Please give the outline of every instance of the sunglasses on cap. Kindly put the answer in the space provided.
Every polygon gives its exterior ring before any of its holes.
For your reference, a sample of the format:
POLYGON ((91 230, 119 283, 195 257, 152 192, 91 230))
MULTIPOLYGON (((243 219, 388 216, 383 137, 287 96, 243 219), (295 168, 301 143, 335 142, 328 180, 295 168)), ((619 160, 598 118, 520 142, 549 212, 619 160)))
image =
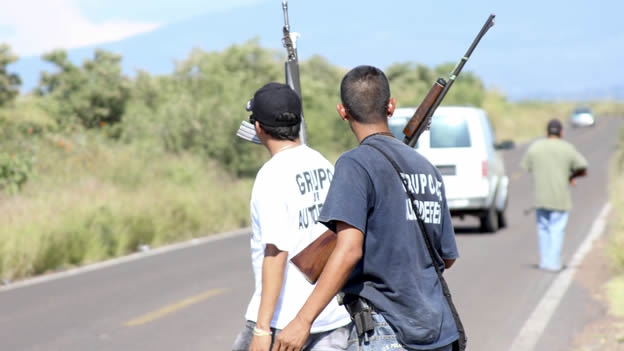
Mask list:
MULTIPOLYGON (((253 99, 251 99, 247 102, 246 107, 246 111, 251 112, 252 112, 253 109, 253 99)), ((249 119, 249 123, 254 124, 255 124, 255 120, 253 113, 247 118, 249 119)))

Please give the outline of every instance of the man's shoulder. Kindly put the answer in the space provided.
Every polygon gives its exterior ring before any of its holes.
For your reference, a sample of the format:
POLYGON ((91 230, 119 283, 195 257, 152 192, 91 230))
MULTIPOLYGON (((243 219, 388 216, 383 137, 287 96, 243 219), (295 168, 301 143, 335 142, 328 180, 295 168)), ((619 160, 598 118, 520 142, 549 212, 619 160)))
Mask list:
POLYGON ((289 152, 282 157, 276 158, 274 157, 263 166, 269 166, 273 169, 277 168, 279 172, 283 172, 286 169, 295 169, 299 167, 304 167, 312 166, 316 167, 321 164, 326 165, 329 167, 334 167, 328 159, 328 158, 319 151, 307 145, 303 144, 291 150, 286 150, 289 152), (275 161, 271 163, 275 159, 275 161))
POLYGON ((419 171, 424 171, 430 173, 435 173, 439 175, 439 170, 429 159, 412 147, 402 143, 399 143, 399 145, 396 145, 397 151, 399 152, 409 165, 409 167, 415 167, 419 171))
POLYGON ((548 140, 549 139, 545 138, 541 137, 543 138, 537 138, 539 139, 535 140, 529 145, 528 150, 529 151, 543 147, 547 144, 548 140))
MULTIPOLYGON (((437 167, 428 159, 412 147, 397 140, 391 139, 374 145, 381 148, 398 166, 402 172, 413 173, 424 173, 435 174, 437 179, 442 179, 437 167)), ((377 150, 370 147, 365 147, 361 146, 344 153, 341 157, 350 161, 350 165, 359 164, 369 172, 379 169, 378 165, 383 168, 390 165, 383 154, 377 150)))
POLYGON ((377 144, 373 146, 367 143, 368 144, 363 144, 342 153, 338 158, 337 163, 342 162, 358 163, 362 164, 363 163, 370 162, 370 160, 376 160, 383 156, 376 148, 380 146, 384 151, 388 152, 388 149, 382 144, 377 144))
POLYGON ((577 149, 575 145, 569 141, 562 139, 559 140, 568 148, 568 149, 576 151, 577 149))
POLYGON ((323 153, 318 150, 307 145, 303 145, 303 152, 308 153, 314 156, 318 160, 322 162, 326 162, 330 164, 332 163, 328 160, 328 159, 323 153))
POLYGON ((536 153, 540 154, 544 151, 551 150, 564 149, 568 149, 571 147, 573 147, 572 144, 560 138, 540 138, 532 143, 527 150, 528 153, 536 153))
POLYGON ((306 152, 309 153, 317 154, 322 156, 322 153, 318 150, 317 149, 312 147, 309 145, 305 144, 301 144, 297 149, 304 153, 306 152))
POLYGON ((363 152, 362 147, 356 147, 342 153, 338 158, 336 164, 347 161, 348 162, 356 162, 361 159, 365 157, 365 153, 363 152))
POLYGON ((554 139, 553 142, 556 146, 555 147, 560 150, 567 153, 569 155, 574 155, 578 153, 576 146, 572 143, 566 140, 559 138, 558 139, 554 139))
POLYGON ((254 189, 257 189, 265 187, 270 184, 272 184, 275 178, 276 172, 276 168, 270 160, 262 165, 256 174, 254 181, 254 189))

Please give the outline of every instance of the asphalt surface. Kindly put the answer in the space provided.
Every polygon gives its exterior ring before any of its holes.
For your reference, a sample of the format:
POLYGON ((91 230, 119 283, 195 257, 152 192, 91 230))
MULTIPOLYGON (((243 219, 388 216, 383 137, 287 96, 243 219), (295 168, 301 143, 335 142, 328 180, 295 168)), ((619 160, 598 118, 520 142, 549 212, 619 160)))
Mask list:
MULTIPOLYGON (((244 323, 243 316, 253 286, 248 244, 249 232, 240 233, 132 260, 29 285, 0 288, 0 351, 61 350, 65 351, 132 350, 228 350, 244 323)), ((494 234, 478 233, 475 219, 456 220, 457 238, 461 257, 446 274, 453 296, 469 337, 469 350, 507 350, 558 274, 536 270, 537 248, 534 214, 525 215, 523 211, 531 206, 532 197, 529 176, 519 170, 518 163, 527 145, 521 145, 504 153, 508 173, 511 178, 508 212, 508 227, 494 234)), ((590 161, 589 176, 580 180, 572 192, 575 206, 570 215, 563 256, 568 261, 587 235, 594 220, 607 201, 608 161, 616 145, 616 136, 622 119, 602 118, 594 128, 566 130, 566 138, 575 144, 590 161)), ((591 298, 580 284, 573 281, 540 338, 534 350, 568 350, 571 339, 595 313, 591 298)))

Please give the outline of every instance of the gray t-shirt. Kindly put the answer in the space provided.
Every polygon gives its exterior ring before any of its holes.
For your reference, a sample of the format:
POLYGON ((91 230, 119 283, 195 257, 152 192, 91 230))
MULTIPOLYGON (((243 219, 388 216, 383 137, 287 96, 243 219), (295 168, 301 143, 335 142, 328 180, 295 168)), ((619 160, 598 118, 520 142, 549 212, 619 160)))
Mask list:
POLYGON ((345 153, 338 159, 329 192, 318 220, 334 231, 338 220, 347 223, 357 228, 365 234, 362 260, 358 262, 343 288, 344 293, 359 295, 372 303, 394 329, 401 344, 409 349, 417 350, 438 348, 450 344, 459 337, 456 326, 431 259, 403 185, 391 164, 379 151, 365 144, 374 144, 393 158, 407 179, 418 203, 417 207, 435 251, 437 264, 444 271, 443 259, 454 259, 458 257, 456 242, 441 175, 432 164, 410 147, 395 139, 386 136, 377 135, 368 138, 362 145, 345 153))

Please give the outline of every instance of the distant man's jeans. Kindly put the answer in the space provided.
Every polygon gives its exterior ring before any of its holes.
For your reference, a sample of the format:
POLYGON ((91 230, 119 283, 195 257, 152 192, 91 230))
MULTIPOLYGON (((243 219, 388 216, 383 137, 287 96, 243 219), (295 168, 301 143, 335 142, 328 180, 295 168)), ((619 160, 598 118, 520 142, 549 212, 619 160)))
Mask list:
MULTIPOLYGON (((351 329, 348 342, 348 351, 405 351, 406 349, 401 346, 396 339, 396 335, 393 330, 380 313, 373 312, 372 316, 375 327, 371 334, 369 333, 367 340, 358 337, 355 325, 351 322, 351 329)), ((452 351, 452 344, 444 347, 429 351, 452 351)))
POLYGON ((568 212, 543 209, 536 209, 537 230, 540 258, 539 268, 549 270, 560 270, 562 267, 560 260, 565 231, 568 219, 568 212))
MULTIPOLYGON (((349 325, 325 332, 310 334, 308 339, 302 350, 305 351, 342 351, 347 349, 347 341, 350 324, 349 325)), ((232 351, 248 351, 253 337, 253 329, 255 326, 255 322, 251 321, 247 321, 243 329, 236 338, 232 347, 232 351)), ((276 340, 275 339, 281 330, 270 328, 274 332, 272 343, 276 340)))

